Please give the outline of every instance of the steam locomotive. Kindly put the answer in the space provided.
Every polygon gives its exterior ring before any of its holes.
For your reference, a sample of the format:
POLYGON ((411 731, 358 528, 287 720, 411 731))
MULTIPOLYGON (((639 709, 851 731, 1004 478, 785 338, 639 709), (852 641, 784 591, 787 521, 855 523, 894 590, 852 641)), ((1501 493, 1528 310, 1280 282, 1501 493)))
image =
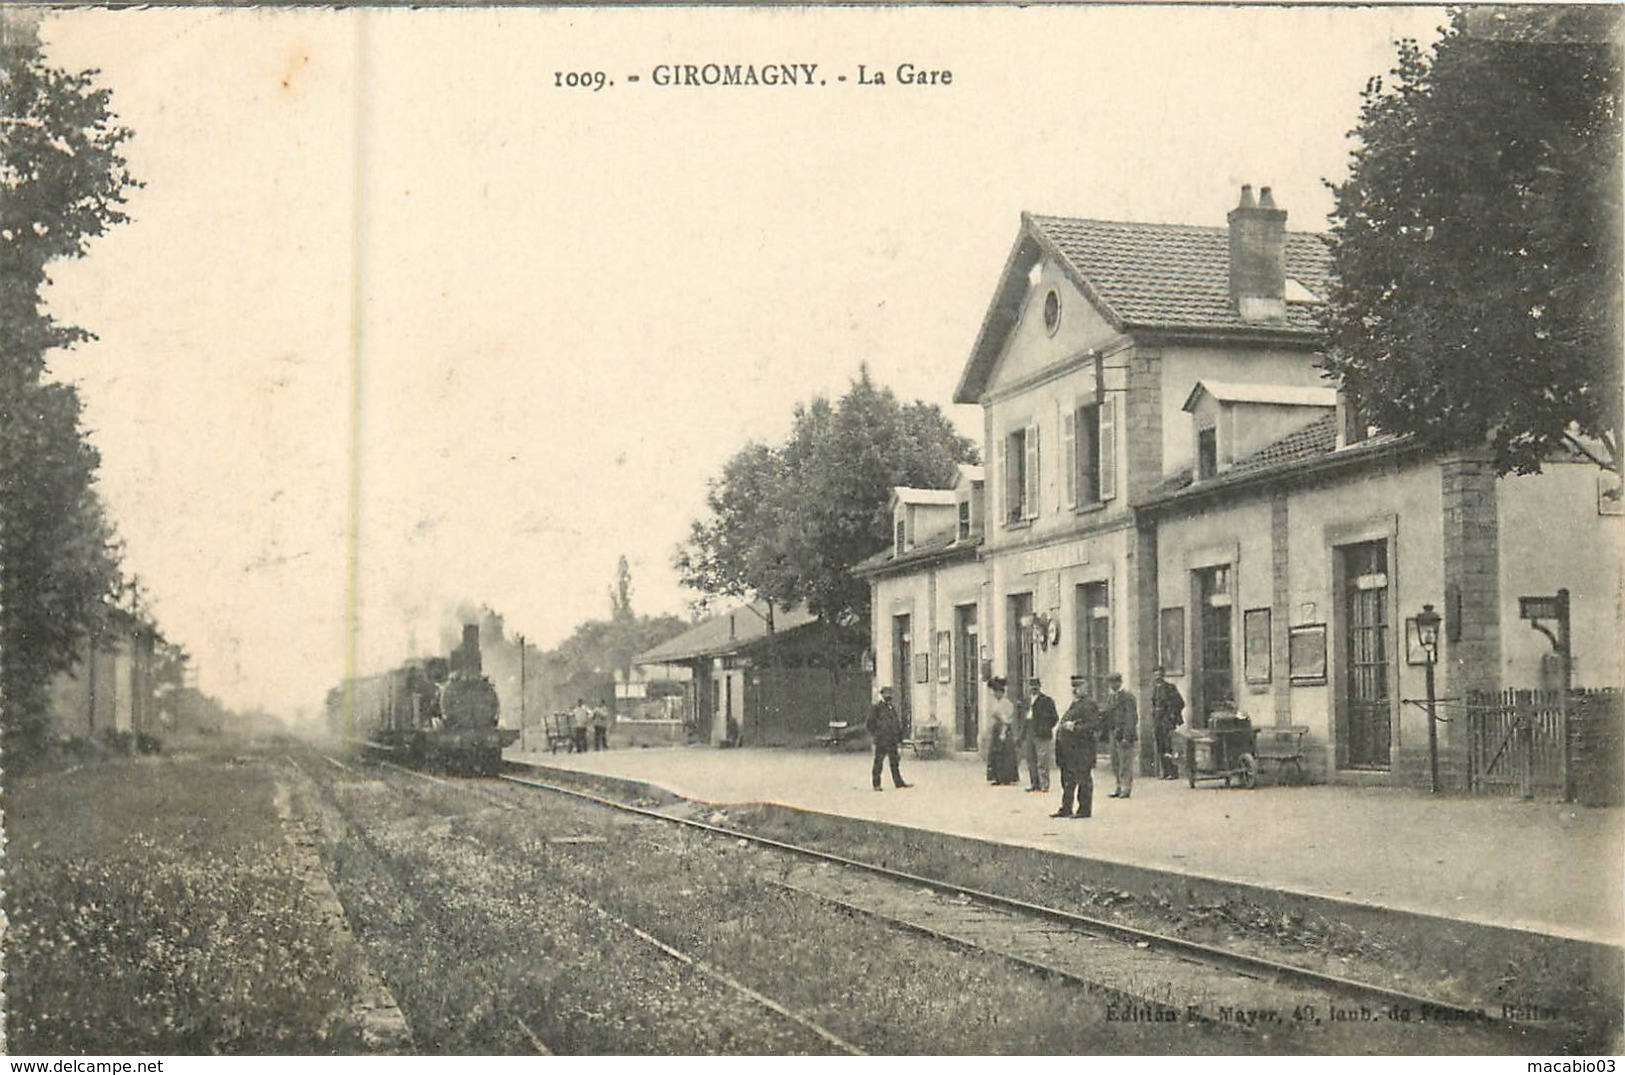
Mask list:
POLYGON ((327 706, 330 725, 343 739, 360 744, 370 753, 413 767, 464 775, 492 775, 500 770, 502 749, 519 738, 518 730, 498 728, 499 700, 495 688, 482 672, 478 625, 464 625, 462 644, 448 656, 414 660, 381 675, 352 679, 328 693, 327 706))

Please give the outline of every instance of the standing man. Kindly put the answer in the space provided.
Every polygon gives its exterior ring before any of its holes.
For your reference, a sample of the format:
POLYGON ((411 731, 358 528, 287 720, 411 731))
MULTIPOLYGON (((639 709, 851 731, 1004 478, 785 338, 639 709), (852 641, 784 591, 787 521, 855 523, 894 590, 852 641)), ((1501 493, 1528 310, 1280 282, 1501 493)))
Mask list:
POLYGON ((1088 694, 1086 677, 1074 675, 1071 680, 1073 701, 1059 723, 1055 738, 1055 757, 1060 769, 1063 796, 1059 810, 1052 817, 1063 818, 1067 817, 1088 818, 1092 815, 1093 769, 1097 759, 1097 733, 1100 721, 1100 711, 1088 694), (1075 792, 1077 797, 1076 813, 1072 813, 1075 792))
POLYGON ((1029 740, 1028 756, 1030 783, 1028 791, 1047 793, 1050 789, 1050 770, 1054 756, 1054 732, 1059 720, 1054 700, 1043 692, 1040 680, 1035 677, 1030 684, 1032 694, 1027 725, 1029 740))
POLYGON ((1133 694, 1123 689, 1121 674, 1113 672, 1107 678, 1108 692, 1102 708, 1105 727, 1111 738, 1111 760, 1117 787, 1108 797, 1127 799, 1131 794, 1137 757, 1138 722, 1137 702, 1133 694))
POLYGON ((593 750, 608 750, 607 734, 610 724, 610 711, 607 700, 593 709, 592 720, 593 744, 593 750))
POLYGON ((578 697, 576 706, 571 710, 572 752, 583 753, 588 752, 588 732, 592 719, 592 712, 582 698, 578 697))
POLYGON ((1155 679, 1151 701, 1156 745, 1160 772, 1163 779, 1177 779, 1178 771, 1173 752, 1172 735, 1174 729, 1183 723, 1182 715, 1185 702, 1177 688, 1165 679, 1163 668, 1158 667, 1153 670, 1155 679))
POLYGON ((894 785, 898 790, 913 786, 903 780, 900 771, 900 746, 903 736, 902 723, 892 703, 893 691, 890 686, 882 686, 879 692, 879 697, 873 704, 867 723, 867 729, 871 735, 874 747, 874 755, 872 771, 872 784, 875 791, 883 791, 881 783, 883 762, 889 759, 891 773, 894 785))

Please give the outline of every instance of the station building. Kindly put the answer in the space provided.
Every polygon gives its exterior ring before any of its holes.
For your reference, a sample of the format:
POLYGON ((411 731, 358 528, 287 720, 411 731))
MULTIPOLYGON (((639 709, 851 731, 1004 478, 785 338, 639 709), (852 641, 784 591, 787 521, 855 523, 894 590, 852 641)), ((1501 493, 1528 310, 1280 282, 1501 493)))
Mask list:
POLYGON ((1331 264, 1323 237, 1289 230, 1269 191, 1244 188, 1224 227, 1109 222, 1025 214, 953 399, 983 408, 986 470, 946 491, 894 490, 895 543, 856 569, 872 583, 875 666, 915 717, 951 726, 956 747, 973 749, 988 676, 1004 675, 1018 698, 1036 676, 1064 708, 1070 676, 1082 674, 1097 693, 1115 670, 1142 699, 1142 762, 1153 771, 1148 697, 1159 662, 1187 700, 1187 721, 1201 728, 1214 713, 1244 712, 1257 725, 1297 731, 1311 780, 1427 786, 1431 777, 1417 617, 1437 611, 1435 740, 1450 787, 1469 780, 1468 699, 1562 685, 1546 637, 1520 618, 1522 597, 1570 594, 1571 686, 1617 692, 1625 676, 1618 640, 1625 625, 1621 502, 1594 465, 1554 459, 1542 475, 1501 477, 1473 454, 1441 458, 1363 427, 1319 369, 1320 313, 1331 264))

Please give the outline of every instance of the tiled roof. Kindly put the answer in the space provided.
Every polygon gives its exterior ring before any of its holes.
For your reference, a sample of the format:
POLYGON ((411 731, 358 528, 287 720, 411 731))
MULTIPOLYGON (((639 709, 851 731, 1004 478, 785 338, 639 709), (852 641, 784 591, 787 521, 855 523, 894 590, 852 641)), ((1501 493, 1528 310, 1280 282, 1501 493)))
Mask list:
MULTIPOLYGON (((1185 329, 1267 329, 1318 335, 1317 304, 1288 302, 1286 322, 1244 322, 1235 311, 1229 295, 1229 231, 1227 227, 1132 223, 1029 215, 1038 233, 1124 328, 1185 329)), ((1289 231, 1286 235, 1286 275, 1323 300, 1329 284, 1330 257, 1323 236, 1289 231)))
MULTIPOLYGON (((1214 477, 1203 481, 1200 487, 1208 488, 1249 475, 1330 454, 1336 448, 1336 416, 1334 412, 1325 414, 1307 425, 1275 441, 1256 452, 1237 461, 1214 477)), ((1187 468, 1164 479, 1147 491, 1146 500, 1156 500, 1167 497, 1196 484, 1192 469, 1187 468)))
MULTIPOLYGON (((698 657, 732 653, 767 634, 767 605, 758 601, 714 616, 637 656, 634 663, 641 664, 665 663, 698 657)), ((775 632, 779 635, 814 622, 815 618, 804 604, 791 609, 775 608, 773 614, 775 632)))
POLYGON ((855 574, 862 575, 882 572, 888 568, 897 567, 932 558, 956 549, 963 549, 968 553, 983 541, 979 534, 966 541, 959 541, 956 534, 951 532, 932 537, 909 548, 900 556, 896 556, 894 548, 890 547, 855 564, 851 570, 855 574))
POLYGON ((1233 474, 1247 473, 1328 454, 1336 448, 1336 416, 1334 412, 1325 414, 1316 420, 1234 463, 1226 473, 1233 474))

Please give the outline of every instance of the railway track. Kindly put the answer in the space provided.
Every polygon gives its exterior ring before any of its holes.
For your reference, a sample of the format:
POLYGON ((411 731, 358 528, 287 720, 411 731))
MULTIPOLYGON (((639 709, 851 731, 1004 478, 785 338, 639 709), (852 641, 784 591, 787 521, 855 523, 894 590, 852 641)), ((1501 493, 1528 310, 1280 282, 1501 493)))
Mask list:
MULTIPOLYGON (((597 900, 564 886, 550 885, 549 898, 566 903, 603 922, 691 974, 703 978, 726 993, 730 1006, 740 1000, 818 1040, 826 1051, 850 1055, 866 1055, 865 1051, 819 1023, 816 1019, 766 995, 697 956, 659 938, 622 917, 597 900)), ((479 794, 503 809, 517 810, 519 805, 504 801, 477 782, 450 780, 387 762, 374 762, 374 766, 458 792, 479 794)), ((369 850, 378 861, 388 864, 391 856, 334 797, 329 797, 350 837, 369 850)), ((427 903, 427 909, 414 914, 419 926, 428 926, 452 913, 452 909, 419 888, 413 892, 413 899, 427 903)), ((534 1052, 550 1056, 555 1050, 522 1016, 513 1016, 513 1022, 534 1052)), ((363 776, 362 770, 324 754, 321 758, 336 769, 351 776, 363 776)), ((411 887, 410 878, 400 876, 395 868, 385 865, 403 891, 411 887)))
POLYGON ((906 931, 965 948, 989 952, 1034 971, 1108 993, 1122 1018, 1147 1021, 1195 1020, 1237 1028, 1247 1033, 1295 1032, 1329 1035, 1355 1053, 1375 1026, 1438 1037, 1437 1045, 1414 1044, 1418 1050, 1459 1052, 1559 1052, 1572 1048, 1581 1031, 1567 1024, 1532 1024, 1499 1018, 1449 1000, 1344 977, 927 877, 534 779, 504 773, 499 779, 507 784, 565 796, 665 824, 680 826, 794 856, 809 866, 785 873, 783 887, 851 914, 861 914, 906 931))
MULTIPOLYGON (((942 951, 956 950, 998 961, 1080 992, 1105 1020, 1206 1029, 1210 1046, 1227 1052, 1414 1053, 1489 1054, 1562 1052, 1576 1048, 1577 1034, 1566 1027, 1533 1027, 1487 1017, 1475 1010, 1417 993, 1357 981, 914 874, 656 809, 541 780, 506 774, 498 780, 450 780, 384 763, 368 763, 366 770, 391 773, 456 797, 474 797, 502 810, 550 818, 574 817, 578 833, 586 816, 539 809, 538 793, 564 797, 638 827, 640 822, 681 827, 697 835, 696 855, 743 856, 756 863, 759 884, 794 900, 852 920, 870 920, 897 934, 927 938, 942 951), (766 854, 752 859, 750 847, 766 854)), ((683 948, 675 935, 646 919, 565 886, 550 871, 545 883, 565 902, 718 989, 817 1040, 814 1050, 853 1053, 888 1050, 851 1031, 832 1029, 823 1016, 771 998, 740 979, 763 980, 756 970, 737 976, 683 948)), ((620 845, 614 836, 549 837, 548 844, 620 845)), ((553 1050, 544 1027, 540 1037, 520 1016, 516 1024, 535 1051, 553 1050)), ((524 827, 491 819, 492 827, 524 827)))

